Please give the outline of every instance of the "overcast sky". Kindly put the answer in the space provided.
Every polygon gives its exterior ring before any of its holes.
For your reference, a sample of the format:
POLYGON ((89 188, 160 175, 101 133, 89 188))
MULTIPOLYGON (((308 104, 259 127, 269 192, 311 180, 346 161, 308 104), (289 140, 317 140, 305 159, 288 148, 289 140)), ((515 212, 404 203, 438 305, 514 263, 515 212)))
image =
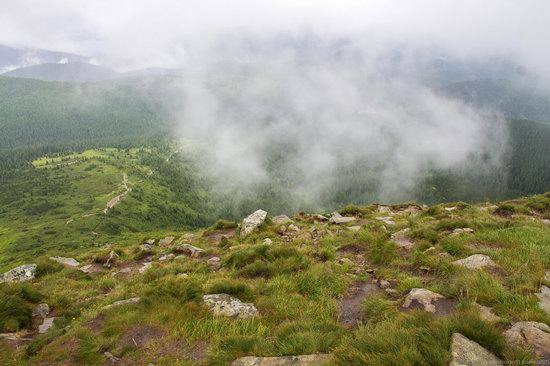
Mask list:
POLYGON ((398 1, 306 0, 97 0, 90 1, 71 0, 0 0, 0 43, 75 52, 95 57, 98 61, 122 68, 148 66, 179 66, 184 64, 191 45, 196 50, 227 31, 266 36, 279 32, 298 34, 307 31, 326 37, 348 36, 382 42, 392 41, 407 44, 434 44, 445 47, 457 53, 469 55, 500 53, 519 55, 528 66, 545 70, 550 46, 549 27, 550 2, 543 0, 406 0, 398 1))

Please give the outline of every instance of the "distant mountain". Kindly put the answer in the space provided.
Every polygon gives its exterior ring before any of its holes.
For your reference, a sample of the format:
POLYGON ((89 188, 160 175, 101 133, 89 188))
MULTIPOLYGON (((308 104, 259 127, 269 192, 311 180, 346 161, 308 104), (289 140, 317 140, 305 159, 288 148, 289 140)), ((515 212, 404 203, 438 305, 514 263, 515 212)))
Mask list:
POLYGON ((496 79, 479 79, 477 80, 464 81, 451 84, 442 89, 445 95, 462 100, 467 103, 477 108, 482 108, 497 111, 510 118, 521 119, 525 119, 542 122, 550 123, 550 91, 540 88, 533 82, 518 82, 510 80, 496 79))
POLYGON ((108 68, 81 62, 71 62, 67 63, 49 63, 20 68, 1 75, 4 76, 26 78, 48 81, 68 81, 87 82, 108 80, 116 78, 119 74, 115 71, 108 68))
POLYGON ((46 63, 57 63, 80 62, 90 62, 89 58, 84 56, 63 52, 59 52, 47 50, 27 48, 17 48, 4 45, 0 45, 0 73, 3 73, 23 67, 46 63))

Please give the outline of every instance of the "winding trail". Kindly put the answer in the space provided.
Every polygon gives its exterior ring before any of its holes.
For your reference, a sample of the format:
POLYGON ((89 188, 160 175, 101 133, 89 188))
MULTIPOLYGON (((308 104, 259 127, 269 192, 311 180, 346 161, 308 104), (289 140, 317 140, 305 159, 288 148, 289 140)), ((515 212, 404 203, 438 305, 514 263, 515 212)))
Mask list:
POLYGON ((103 211, 104 214, 107 214, 107 212, 119 203, 120 203, 123 198, 132 190, 130 186, 129 188, 128 182, 128 178, 126 173, 123 174, 123 179, 122 183, 125 189, 125 191, 119 195, 118 195, 113 198, 107 203, 105 208, 103 211))

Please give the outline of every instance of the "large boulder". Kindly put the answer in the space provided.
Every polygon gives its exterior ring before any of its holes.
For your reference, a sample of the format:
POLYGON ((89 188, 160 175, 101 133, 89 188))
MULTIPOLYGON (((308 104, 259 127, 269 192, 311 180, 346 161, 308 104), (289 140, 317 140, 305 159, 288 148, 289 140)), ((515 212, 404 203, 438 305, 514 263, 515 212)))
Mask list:
POLYGON ((203 296, 203 301, 215 315, 221 315, 230 317, 243 319, 252 318, 259 315, 258 311, 254 305, 250 303, 245 303, 227 294, 221 293, 219 294, 211 294, 203 296))
POLYGON ((258 210, 253 213, 244 219, 243 220, 241 225, 240 234, 241 238, 245 237, 252 232, 262 224, 263 224, 267 216, 267 212, 262 210, 258 210))
POLYGON ((463 259, 458 260, 453 262, 455 264, 466 268, 473 269, 480 269, 488 267, 495 267, 496 265, 495 263, 489 256, 481 254, 475 254, 463 259))
POLYGON ((280 215, 272 218, 272 220, 273 224, 277 225, 281 225, 294 222, 287 216, 285 215, 280 215))
POLYGON ((543 323, 528 321, 521 321, 516 323, 504 333, 506 340, 513 345, 518 346, 526 346, 533 351, 536 356, 542 358, 546 358, 550 357, 550 327, 543 323))
POLYGON ((65 266, 72 267, 77 267, 81 264, 73 258, 63 257, 57 256, 53 256, 55 257, 49 257, 49 259, 56 262, 61 264, 65 266))
POLYGON ((546 286, 541 286, 541 288, 540 292, 535 294, 539 300, 539 305, 544 311, 550 315, 550 288, 546 286))
POLYGON ((22 282, 31 280, 35 278, 36 268, 36 264, 26 264, 14 268, 0 275, 0 283, 5 282, 22 282))
POLYGON ((240 358, 232 362, 230 366, 319 366, 328 364, 331 359, 331 356, 327 354, 312 354, 310 355, 287 356, 277 357, 261 357, 249 356, 240 358))
POLYGON ((54 317, 50 317, 44 319, 42 324, 38 326, 38 332, 39 334, 43 334, 45 333, 53 326, 55 318, 54 317))
POLYGON ((497 357, 475 342, 470 340, 459 333, 454 333, 452 336, 451 351, 453 358, 449 365, 450 366, 477 366, 481 365, 486 366, 498 366, 503 364, 497 357))
POLYGON ((436 305, 437 301, 445 299, 444 296, 426 289, 420 288, 413 288, 406 297, 405 301, 402 306, 404 308, 408 308, 420 306, 427 312, 432 313, 436 313, 437 310, 436 305))
POLYGON ((50 308, 48 304, 44 303, 40 304, 39 304, 33 309, 32 314, 32 316, 35 317, 46 318, 47 316, 50 312, 50 308))

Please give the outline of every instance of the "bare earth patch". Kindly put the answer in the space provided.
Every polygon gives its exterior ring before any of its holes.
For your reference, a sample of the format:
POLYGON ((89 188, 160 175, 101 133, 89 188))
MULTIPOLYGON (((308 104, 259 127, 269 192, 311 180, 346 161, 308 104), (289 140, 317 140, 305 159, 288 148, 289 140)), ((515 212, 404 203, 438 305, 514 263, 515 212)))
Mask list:
POLYGON ((369 295, 382 292, 377 285, 366 281, 356 281, 350 285, 346 294, 340 301, 339 306, 340 310, 339 321, 343 324, 352 328, 356 328, 361 321, 361 302, 369 295))
POLYGON ((223 229, 217 230, 204 234, 203 236, 209 243, 213 243, 218 244, 223 240, 223 237, 226 237, 228 240, 236 235, 236 229, 234 228, 232 229, 223 229))

